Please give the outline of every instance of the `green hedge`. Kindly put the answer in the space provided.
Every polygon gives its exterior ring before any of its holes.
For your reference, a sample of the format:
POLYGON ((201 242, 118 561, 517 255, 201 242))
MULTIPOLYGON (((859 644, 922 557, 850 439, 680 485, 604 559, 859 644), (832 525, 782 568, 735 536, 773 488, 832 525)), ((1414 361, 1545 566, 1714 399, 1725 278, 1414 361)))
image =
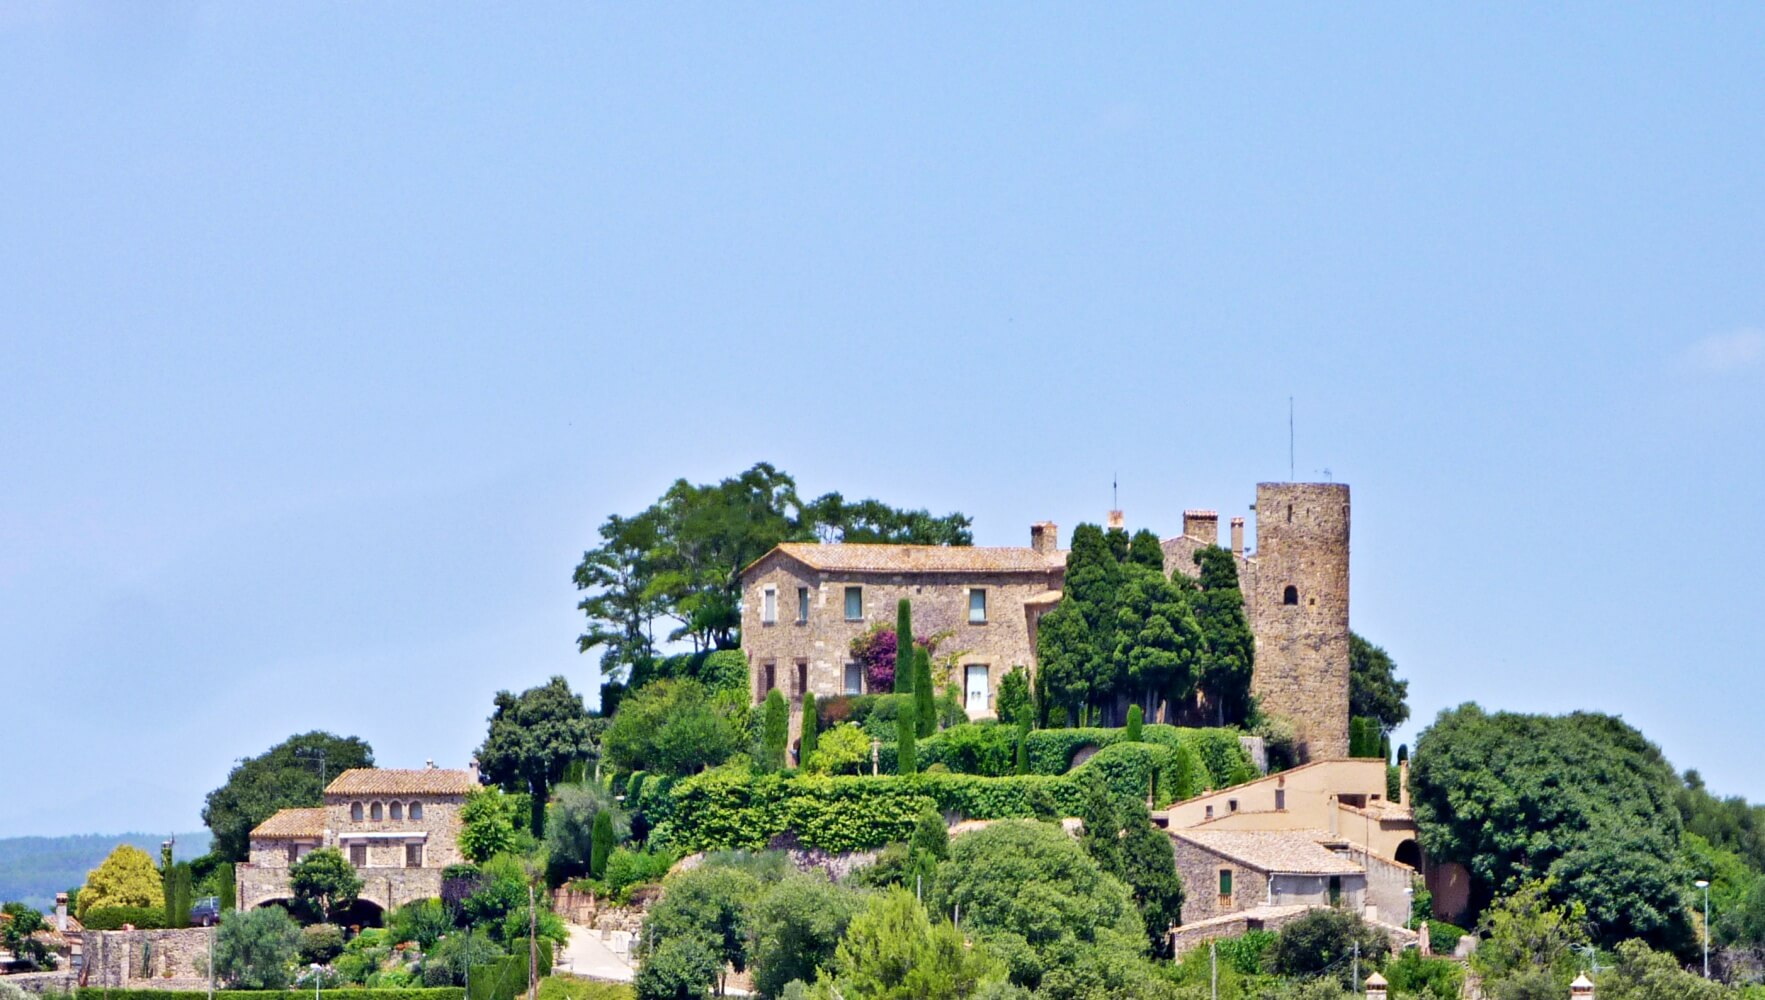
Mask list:
MULTIPOLYGON (((465 989, 457 987, 436 988, 325 988, 322 993, 326 1000, 465 1000, 465 989)), ((207 1000, 208 992, 199 990, 125 989, 94 987, 81 987, 74 990, 76 1000, 207 1000)), ((309 1000, 313 990, 296 988, 287 990, 243 990, 217 989, 214 993, 215 1000, 309 1000)), ((526 987, 525 956, 522 960, 521 989, 526 987)))
POLYGON ((140 930, 164 929, 166 912, 164 907, 145 907, 115 906, 91 908, 81 919, 82 925, 89 930, 119 931, 126 923, 140 930))
MULTIPOLYGON (((470 970, 470 1000, 513 1000, 517 996, 525 993, 528 987, 529 957, 525 948, 518 948, 516 953, 483 965, 473 965, 470 970)), ((542 946, 538 950, 538 974, 542 977, 549 975, 552 967, 551 948, 542 946)))

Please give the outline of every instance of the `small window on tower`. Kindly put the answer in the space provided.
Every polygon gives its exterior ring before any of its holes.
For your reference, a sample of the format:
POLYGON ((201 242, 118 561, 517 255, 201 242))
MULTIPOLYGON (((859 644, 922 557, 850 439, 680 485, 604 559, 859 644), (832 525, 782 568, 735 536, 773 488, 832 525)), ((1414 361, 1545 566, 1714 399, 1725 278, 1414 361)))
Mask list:
POLYGON ((1285 589, 1283 595, 1283 604, 1290 606, 1297 606, 1299 602, 1299 595, 1296 586, 1288 585, 1285 589))

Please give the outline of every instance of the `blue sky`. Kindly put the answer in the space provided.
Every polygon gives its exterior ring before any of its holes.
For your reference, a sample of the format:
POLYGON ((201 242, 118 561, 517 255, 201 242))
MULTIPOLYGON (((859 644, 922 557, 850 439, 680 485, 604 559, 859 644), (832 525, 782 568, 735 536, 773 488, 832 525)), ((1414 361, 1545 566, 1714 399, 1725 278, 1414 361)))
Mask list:
POLYGON ((1554 5, 1547 10, 946 4, 829 5, 95 4, 0 1, 0 699, 15 752, 0 834, 188 828, 234 760, 316 726, 368 738, 384 765, 462 764, 481 737, 493 692, 563 675, 592 689, 570 572, 607 514, 638 510, 677 477, 709 481, 768 459, 803 487, 973 514, 980 544, 1024 544, 1032 520, 1100 520, 1116 473, 1130 525, 1175 531, 1184 506, 1244 514, 1257 481, 1287 476, 1287 397, 1296 398, 1298 474, 1354 486, 1353 626, 1397 657, 1419 723, 1466 699, 1501 708, 1619 712, 1720 791, 1765 798, 1754 733, 1762 702, 1761 575, 1765 552, 1765 90, 1758 85, 1765 10, 1749 5, 1554 5))

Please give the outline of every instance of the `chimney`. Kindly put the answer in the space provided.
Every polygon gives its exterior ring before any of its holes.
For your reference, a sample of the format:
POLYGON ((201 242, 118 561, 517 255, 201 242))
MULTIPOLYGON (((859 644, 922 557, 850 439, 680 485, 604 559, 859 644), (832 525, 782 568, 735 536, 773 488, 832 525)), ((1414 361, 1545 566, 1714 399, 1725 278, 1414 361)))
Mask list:
POLYGON ((1571 1000, 1594 1000, 1595 994, 1595 986, 1584 973, 1577 976, 1570 986, 1570 994, 1571 1000))
POLYGON ((1375 971, 1366 981, 1365 1000, 1386 1000, 1388 993, 1388 985, 1387 980, 1375 971))
POLYGON ((482 780, 480 774, 480 764, 477 758, 473 757, 469 762, 467 770, 471 782, 475 785, 480 784, 482 780))
POLYGON ((67 892, 58 892, 56 896, 55 922, 56 930, 60 933, 66 933, 68 926, 67 916, 68 896, 67 892))
POLYGON ((1207 545, 1218 545, 1218 512, 1211 510, 1185 510, 1183 517, 1183 535, 1193 538, 1207 545))
POLYGON ((1405 759, 1400 762, 1399 789, 1400 793, 1399 804, 1406 809, 1410 806, 1410 793, 1409 780, 1410 762, 1405 759))
POLYGON ((1045 554, 1051 554, 1058 551, 1058 531, 1056 523, 1045 521, 1031 524, 1031 546, 1034 551, 1045 554))
POLYGON ((1244 531, 1245 519, 1241 517, 1233 517, 1230 522, 1231 538, 1231 550, 1234 555, 1242 555, 1244 551, 1244 531))
POLYGON ((1120 529, 1125 530, 1125 520, 1123 511, 1119 510, 1112 510, 1108 512, 1107 523, 1107 528, 1112 529, 1120 529))
POLYGON ((436 765, 433 759, 425 759, 425 769, 436 769, 436 765))

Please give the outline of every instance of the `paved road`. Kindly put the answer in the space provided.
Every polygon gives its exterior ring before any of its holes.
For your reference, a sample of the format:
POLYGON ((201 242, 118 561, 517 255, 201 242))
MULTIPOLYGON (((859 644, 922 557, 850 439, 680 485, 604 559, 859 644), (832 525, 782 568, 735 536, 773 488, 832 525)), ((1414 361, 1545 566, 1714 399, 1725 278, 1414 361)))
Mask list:
POLYGON ((559 959, 555 964, 561 971, 610 981, 629 982, 634 979, 634 967, 601 941, 598 933, 586 927, 573 925, 569 927, 570 934, 559 959))

